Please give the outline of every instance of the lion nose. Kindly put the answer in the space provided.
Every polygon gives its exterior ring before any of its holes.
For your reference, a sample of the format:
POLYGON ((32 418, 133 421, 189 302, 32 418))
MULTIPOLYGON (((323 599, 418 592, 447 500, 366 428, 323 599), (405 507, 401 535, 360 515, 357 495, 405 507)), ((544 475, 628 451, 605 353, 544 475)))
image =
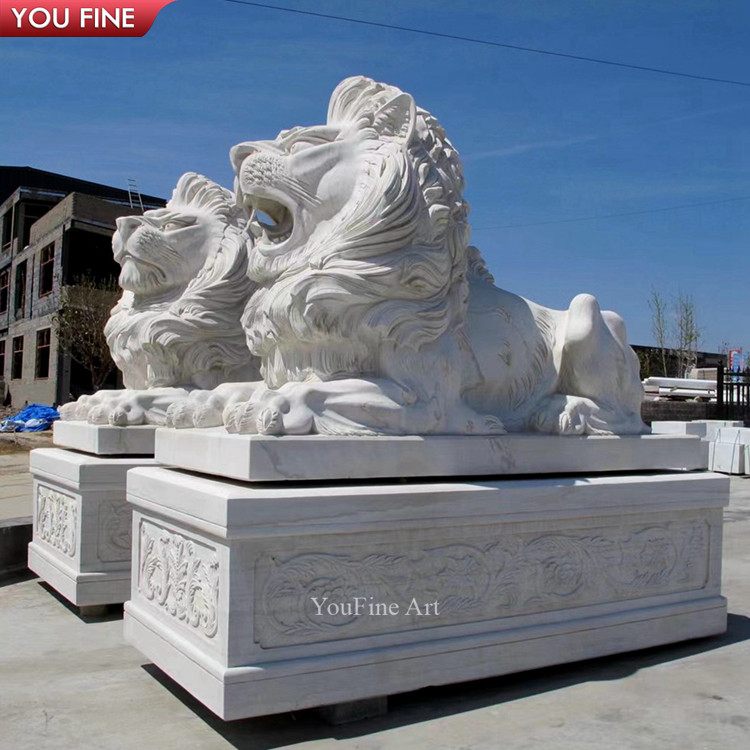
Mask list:
POLYGON ((246 158, 259 151, 255 143, 245 142, 232 147, 230 151, 230 160, 236 174, 239 174, 242 164, 246 158))
POLYGON ((129 237, 142 223, 141 217, 136 216, 126 216, 117 218, 116 221, 117 230, 123 238, 129 237))
POLYGON ((241 165, 238 175, 241 189, 250 188, 254 186, 274 186, 285 170, 284 162, 279 156, 262 152, 256 152, 245 158, 241 165))

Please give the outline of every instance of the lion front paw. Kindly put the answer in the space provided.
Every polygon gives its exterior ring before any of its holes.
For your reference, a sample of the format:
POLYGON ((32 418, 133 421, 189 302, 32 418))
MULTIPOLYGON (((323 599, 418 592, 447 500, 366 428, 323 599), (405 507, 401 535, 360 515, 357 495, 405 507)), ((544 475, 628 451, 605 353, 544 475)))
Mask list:
POLYGON ((308 390, 297 386, 289 396, 270 390, 256 394, 248 401, 228 406, 224 411, 223 422, 228 432, 239 434, 285 435, 309 434, 313 430, 314 416, 306 401, 308 390))
POLYGON ((83 395, 75 401, 65 404, 58 409, 62 420, 67 421, 90 421, 90 417, 92 412, 107 402, 108 399, 113 398, 116 392, 108 391, 102 391, 89 395, 83 395))
POLYGON ((78 411, 78 402, 69 402, 58 408, 58 410, 62 421, 75 421, 79 419, 77 415, 78 411))
POLYGON ((247 402, 234 405, 227 408, 223 416, 223 421, 228 432, 236 434, 248 434, 281 435, 285 433, 284 416, 284 411, 288 411, 288 402, 280 398, 276 398, 272 403, 256 402, 247 402))
POLYGON ((88 420, 89 424, 102 425, 108 425, 121 427, 136 426, 146 423, 146 414, 144 409, 135 403, 130 403, 126 401, 116 401, 97 405, 89 411, 88 420))
POLYGON ((185 399, 169 406, 166 415, 166 426, 179 429, 192 428, 204 428, 222 426, 223 405, 209 402, 203 403, 197 400, 185 399))

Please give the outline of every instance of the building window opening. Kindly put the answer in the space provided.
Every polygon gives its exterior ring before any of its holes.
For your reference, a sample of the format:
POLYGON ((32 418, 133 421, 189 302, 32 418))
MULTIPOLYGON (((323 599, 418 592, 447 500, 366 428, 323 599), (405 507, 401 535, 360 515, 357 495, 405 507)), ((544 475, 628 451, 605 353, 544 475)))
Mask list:
POLYGON ((16 267, 15 284, 14 296, 15 302, 15 311, 16 317, 25 317, 26 300, 27 261, 24 261, 16 267))
POLYGON ((35 377, 38 379, 45 379, 49 377, 50 357, 50 329, 42 329, 37 332, 36 353, 36 364, 35 377))
POLYGON ((4 214, 2 218, 2 251, 4 252, 10 250, 12 239, 12 228, 13 208, 4 214))
POLYGON ((23 369, 23 358, 24 336, 13 337, 12 344, 12 362, 11 379, 19 379, 22 377, 23 369))
POLYGON ((40 257, 39 276, 39 297, 48 295, 53 291, 54 279, 54 244, 50 244, 42 249, 40 257))
POLYGON ((5 366, 6 344, 6 340, 0 340, 0 380, 4 380, 5 375, 5 366))
POLYGON ((0 313, 5 313, 8 309, 8 305, 10 270, 6 269, 0 272, 0 313))

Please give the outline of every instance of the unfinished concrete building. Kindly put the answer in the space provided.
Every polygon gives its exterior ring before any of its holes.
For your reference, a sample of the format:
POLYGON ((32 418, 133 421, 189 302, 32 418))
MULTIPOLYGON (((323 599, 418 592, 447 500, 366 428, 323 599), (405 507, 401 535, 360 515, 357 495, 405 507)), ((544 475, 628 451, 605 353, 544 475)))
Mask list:
POLYGON ((90 375, 58 346, 52 319, 59 308, 62 288, 80 278, 99 280, 118 277, 119 268, 113 259, 111 241, 117 217, 164 206, 161 199, 27 167, 0 167, 0 402, 19 409, 27 403, 60 404, 91 390, 90 375))

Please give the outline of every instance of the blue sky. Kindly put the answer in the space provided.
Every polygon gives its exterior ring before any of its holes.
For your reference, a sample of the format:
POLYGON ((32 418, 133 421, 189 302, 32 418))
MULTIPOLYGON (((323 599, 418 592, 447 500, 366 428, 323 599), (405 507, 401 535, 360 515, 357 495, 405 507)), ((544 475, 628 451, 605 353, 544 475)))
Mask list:
MULTIPOLYGON (((167 197, 180 174, 193 169, 231 187, 228 151, 236 142, 274 136, 282 127, 323 122, 331 89, 346 75, 363 74, 399 86, 439 117, 465 162, 474 243, 481 249, 499 285, 550 306, 564 308, 577 292, 590 292, 626 319, 631 343, 653 343, 648 300, 652 288, 667 298, 678 293, 693 295, 703 349, 716 351, 723 342, 750 349, 750 200, 588 221, 568 221, 576 218, 646 211, 750 196, 750 88, 693 80, 296 15, 215 0, 178 0, 162 10, 148 35, 134 39, 0 39, 0 164, 27 165, 123 187, 134 176, 143 192, 167 197)), ((448 0, 404 0, 373 3, 354 0, 278 0, 291 7, 689 73, 750 81, 750 4, 742 0, 448 0)))

